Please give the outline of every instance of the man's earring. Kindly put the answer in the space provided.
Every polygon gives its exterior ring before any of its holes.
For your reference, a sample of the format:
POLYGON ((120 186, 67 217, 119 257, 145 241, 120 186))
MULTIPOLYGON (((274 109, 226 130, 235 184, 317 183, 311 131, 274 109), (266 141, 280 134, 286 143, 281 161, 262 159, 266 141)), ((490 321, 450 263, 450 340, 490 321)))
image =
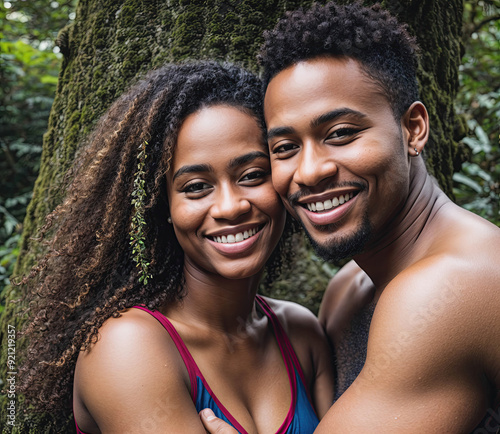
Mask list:
POLYGON ((414 149, 416 156, 419 156, 420 153, 416 147, 414 149))
POLYGON ((172 224, 172 220, 170 216, 167 218, 167 222, 170 224, 172 224))

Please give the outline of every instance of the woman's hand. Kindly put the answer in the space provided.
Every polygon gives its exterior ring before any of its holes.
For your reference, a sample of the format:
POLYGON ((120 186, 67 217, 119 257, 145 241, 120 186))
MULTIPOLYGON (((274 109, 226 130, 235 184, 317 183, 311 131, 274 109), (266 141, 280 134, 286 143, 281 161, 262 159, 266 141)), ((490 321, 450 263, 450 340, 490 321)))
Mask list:
POLYGON ((216 417, 212 410, 207 408, 203 410, 199 413, 201 420, 206 430, 210 434, 238 434, 238 431, 222 420, 216 417))

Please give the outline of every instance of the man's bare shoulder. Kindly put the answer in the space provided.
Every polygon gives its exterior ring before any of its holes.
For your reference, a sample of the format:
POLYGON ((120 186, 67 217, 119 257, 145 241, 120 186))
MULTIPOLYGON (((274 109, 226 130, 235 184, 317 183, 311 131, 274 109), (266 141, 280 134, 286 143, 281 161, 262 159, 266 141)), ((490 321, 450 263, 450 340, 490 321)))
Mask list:
POLYGON ((421 304, 437 303, 438 299, 447 299, 449 307, 445 312, 454 313, 453 309, 471 311, 485 308, 487 313, 493 306, 500 309, 500 298, 497 294, 500 290, 500 228, 477 216, 455 205, 450 203, 435 222, 428 224, 429 228, 424 236, 429 240, 425 245, 425 249, 419 253, 419 258, 394 277, 383 291, 380 301, 385 304, 399 306, 408 304, 422 307, 421 304))
POLYGON ((409 346, 428 358, 426 364, 432 367, 432 357, 437 361, 463 360, 464 364, 472 360, 490 380, 500 387, 500 349, 491 343, 500 341, 500 282, 500 229, 472 220, 458 225, 453 229, 463 232, 465 223, 470 229, 469 237, 464 237, 462 233, 448 240, 441 240, 443 244, 397 275, 384 289, 376 307, 369 337, 385 336, 380 342, 391 338, 391 329, 402 330, 405 338, 412 342, 409 346), (447 351, 448 357, 443 357, 447 351))
POLYGON ((307 308, 294 302, 269 298, 265 296, 265 299, 276 315, 287 333, 290 334, 297 329, 301 329, 305 332, 310 333, 317 333, 317 331, 321 329, 317 317, 307 308))
POLYGON ((350 261, 336 273, 336 274, 330 281, 324 294, 319 313, 319 319, 329 336, 333 337, 340 333, 343 327, 348 324, 353 315, 369 302, 373 297, 375 290, 373 283, 367 274, 357 265, 355 261, 350 261))
MULTIPOLYGON (((426 425, 436 427, 445 420, 450 431, 457 432, 462 427, 474 428, 492 402, 488 400, 493 388, 500 388, 500 350, 496 344, 500 339, 500 327, 498 287, 498 270, 489 263, 479 273, 476 269, 485 259, 484 254, 473 258, 458 252, 437 249, 434 253, 426 256, 401 272, 385 287, 376 305, 370 329, 366 362, 360 375, 339 401, 337 417, 343 412, 348 419, 350 406, 356 404, 357 412, 366 413, 372 422, 379 421, 381 426, 398 422, 386 409, 406 407, 414 419, 422 421, 421 432, 426 425), (440 408, 440 416, 424 418, 431 408, 440 408)), ((490 257, 489 262, 496 261, 490 257)))
POLYGON ((500 273, 500 229, 486 220, 455 205, 450 203, 443 212, 444 216, 432 228, 430 236, 432 240, 427 251, 420 259, 398 275, 394 282, 400 286, 405 284, 406 280, 425 280, 429 285, 429 279, 437 283, 429 286, 430 290, 438 291, 441 286, 453 286, 456 291, 461 291, 460 296, 473 302, 482 301, 477 297, 481 294, 497 294, 499 289, 500 273))
MULTIPOLYGON (((462 208, 448 200, 443 206, 441 206, 436 214, 426 226, 430 236, 433 236, 436 246, 440 245, 445 249, 454 245, 453 242, 462 245, 467 245, 473 252, 475 247, 479 250, 495 250, 500 251, 500 228, 487 220, 467 210, 462 208)), ((455 252, 460 253, 467 254, 467 251, 455 252)))

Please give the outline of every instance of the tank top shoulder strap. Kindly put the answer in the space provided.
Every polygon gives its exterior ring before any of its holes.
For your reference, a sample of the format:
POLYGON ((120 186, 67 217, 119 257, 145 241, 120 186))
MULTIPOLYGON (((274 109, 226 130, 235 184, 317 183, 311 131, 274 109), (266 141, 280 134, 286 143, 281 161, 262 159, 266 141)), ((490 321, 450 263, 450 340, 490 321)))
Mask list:
POLYGON ((138 309, 139 309, 150 314, 152 316, 162 325, 169 334, 180 354, 183 360, 189 375, 191 386, 191 397, 195 399, 197 391, 197 383, 196 378, 200 373, 199 369, 197 365, 182 339, 173 325, 164 314, 158 311, 152 311, 144 306, 137 305, 132 307, 138 309))
POLYGON ((270 320, 275 331, 276 338, 280 347, 284 347, 285 351, 283 351, 284 357, 289 358, 299 376, 309 395, 309 390, 307 387, 307 383, 303 372, 295 352, 291 343, 277 316, 265 299, 258 294, 255 299, 263 311, 270 320))

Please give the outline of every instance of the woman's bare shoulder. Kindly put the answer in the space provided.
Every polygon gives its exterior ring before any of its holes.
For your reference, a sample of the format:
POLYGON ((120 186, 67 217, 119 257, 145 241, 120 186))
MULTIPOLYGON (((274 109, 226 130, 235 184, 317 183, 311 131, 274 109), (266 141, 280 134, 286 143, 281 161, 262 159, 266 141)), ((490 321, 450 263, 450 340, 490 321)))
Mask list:
MULTIPOLYGON (((194 433, 197 429, 198 416, 190 396, 189 376, 178 351, 168 333, 156 319, 147 313, 138 309, 129 309, 116 318, 109 318, 99 330, 99 339, 89 349, 80 353, 75 370, 74 385, 75 402, 83 404, 79 412, 88 412, 99 427, 102 432, 127 429, 138 424, 142 420, 149 417, 152 423, 161 420, 168 421, 172 424, 181 423, 183 416, 194 423, 194 433)), ((78 416, 79 409, 75 407, 75 415, 78 416)))

